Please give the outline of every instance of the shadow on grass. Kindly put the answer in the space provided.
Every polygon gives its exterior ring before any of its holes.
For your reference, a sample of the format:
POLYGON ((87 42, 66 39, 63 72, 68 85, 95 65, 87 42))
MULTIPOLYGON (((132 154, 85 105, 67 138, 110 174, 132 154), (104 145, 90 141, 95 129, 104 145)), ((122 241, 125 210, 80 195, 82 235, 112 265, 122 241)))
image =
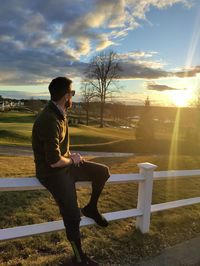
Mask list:
POLYGON ((167 247, 169 247, 195 237, 200 233, 199 215, 198 213, 199 207, 190 207, 182 208, 178 210, 171 210, 151 215, 151 227, 149 233, 143 234, 135 228, 135 220, 130 218, 122 221, 110 223, 110 226, 106 229, 96 229, 95 233, 88 231, 88 239, 94 240, 95 244, 91 247, 85 238, 84 243, 87 248, 88 253, 96 256, 97 261, 102 262, 102 265, 127 265, 133 265, 139 261, 158 255, 161 251, 167 247), (192 215, 195 209, 196 209, 196 213, 192 215), (99 239, 101 234, 101 240, 99 239))
POLYGON ((16 113, 13 113, 13 115, 10 113, 6 113, 8 114, 3 114, 5 115, 0 117, 0 122, 3 123, 33 123, 36 117, 37 116, 33 114, 29 115, 26 114, 26 115, 18 113, 17 112, 17 116, 16 113))
MULTIPOLYGON (((171 141, 169 140, 164 139, 158 140, 157 139, 151 140, 141 140, 131 139, 128 139, 124 140, 117 140, 110 142, 97 144, 93 144, 87 145, 89 144, 81 145, 72 145, 71 149, 76 150, 97 151, 97 150, 103 152, 127 152, 145 154, 169 154, 170 152, 171 141)), ((200 153, 200 149, 198 149, 197 144, 196 142, 189 142, 181 140, 179 140, 177 144, 178 149, 177 151, 179 155, 199 155, 200 153)))
MULTIPOLYGON (((72 146, 77 144, 80 145, 88 145, 86 144, 84 143, 93 144, 101 144, 105 142, 105 143, 109 141, 109 137, 97 136, 92 136, 82 135, 78 134, 80 135, 71 135, 70 138, 70 143, 72 146)), ((111 137, 110 139, 112 139, 111 137)))
POLYGON ((21 134, 8 130, 0 130, 0 138, 5 139, 13 139, 17 141, 23 141, 30 142, 30 138, 29 136, 25 136, 21 134))
POLYGON ((1 201, 0 210, 0 227, 3 228, 23 225, 44 222, 46 217, 51 221, 55 215, 55 211, 52 205, 51 211, 48 204, 54 204, 51 202, 50 193, 47 191, 19 191, 15 192, 11 191, 12 192, 0 192, 0 203, 1 201))

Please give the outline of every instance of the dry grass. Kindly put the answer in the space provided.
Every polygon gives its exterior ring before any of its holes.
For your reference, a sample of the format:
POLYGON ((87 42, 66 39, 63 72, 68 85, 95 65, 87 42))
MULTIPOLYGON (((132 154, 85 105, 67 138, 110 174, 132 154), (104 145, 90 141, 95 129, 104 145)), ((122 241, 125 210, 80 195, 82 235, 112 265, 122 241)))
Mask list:
MULTIPOLYGON (((151 220, 151 229, 149 233, 143 235, 135 229, 135 219, 128 219, 116 222, 111 222, 107 229, 100 228, 95 225, 87 227, 81 228, 84 249, 104 265, 132 265, 136 262, 142 259, 150 256, 154 256, 164 248, 194 237, 200 233, 200 205, 191 206, 162 212, 153 214, 151 220)), ((13 265, 34 266, 51 265, 63 265, 69 258, 72 254, 71 248, 66 240, 65 232, 60 232, 31 237, 25 239, 19 240, 8 241, 0 243, 0 266, 13 265)), ((56 220, 61 218, 57 207, 48 191, 23 191, 19 192, 0 192, 0 224, 1 228, 11 227, 15 226, 56 220)), ((154 185, 153 196, 153 203, 157 203, 179 199, 199 196, 200 178, 185 178, 180 180, 162 181, 156 181, 154 185)), ((125 184, 123 185, 106 185, 99 202, 99 207, 102 212, 114 211, 136 207, 137 197, 137 184, 125 184)), ((98 162, 105 163, 110 167, 111 173, 123 173, 138 172, 136 164, 140 162, 148 161, 159 166, 158 170, 166 170, 168 166, 169 156, 138 156, 118 158, 97 158, 92 160, 98 162)), ((1 156, 0 161, 1 177, 8 176, 34 176, 34 163, 32 158, 28 157, 21 157, 1 156)), ((199 168, 200 162, 200 157, 184 156, 178 156, 177 169, 195 169, 199 168)), ((90 194, 90 188, 81 188, 77 191, 80 204, 82 207, 88 201, 90 194)))

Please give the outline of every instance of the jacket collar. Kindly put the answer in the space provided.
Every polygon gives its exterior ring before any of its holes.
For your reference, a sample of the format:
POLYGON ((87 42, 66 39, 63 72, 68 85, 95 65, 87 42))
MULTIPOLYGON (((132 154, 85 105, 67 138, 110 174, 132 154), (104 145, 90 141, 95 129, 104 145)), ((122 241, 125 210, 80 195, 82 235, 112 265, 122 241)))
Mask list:
POLYGON ((50 100, 48 104, 48 105, 56 114, 59 118, 59 119, 64 120, 66 120, 66 115, 63 114, 56 105, 55 103, 54 103, 50 100))

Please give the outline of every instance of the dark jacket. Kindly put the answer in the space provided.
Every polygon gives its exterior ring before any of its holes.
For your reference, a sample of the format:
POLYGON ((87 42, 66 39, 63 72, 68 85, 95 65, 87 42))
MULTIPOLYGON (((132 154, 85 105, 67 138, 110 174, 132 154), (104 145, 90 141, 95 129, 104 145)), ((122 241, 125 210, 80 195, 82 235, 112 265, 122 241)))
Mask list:
POLYGON ((34 123, 32 131, 32 147, 33 149, 36 168, 36 175, 38 179, 44 179, 50 175, 55 175, 66 171, 66 167, 62 168, 52 168, 50 165, 60 160, 61 156, 69 157, 69 141, 68 124, 66 116, 63 116, 60 111, 55 104, 51 101, 49 101, 48 105, 44 108, 42 112, 39 114, 34 123))

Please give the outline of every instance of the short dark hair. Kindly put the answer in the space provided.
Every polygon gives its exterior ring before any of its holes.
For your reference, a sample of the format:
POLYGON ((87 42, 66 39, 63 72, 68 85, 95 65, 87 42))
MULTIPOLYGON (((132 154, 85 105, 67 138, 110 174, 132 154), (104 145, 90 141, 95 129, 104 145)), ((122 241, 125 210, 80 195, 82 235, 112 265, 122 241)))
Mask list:
POLYGON ((51 100, 56 101, 60 100, 67 92, 70 92, 70 85, 72 82, 73 81, 65 77, 57 77, 50 82, 49 87, 49 91, 51 96, 51 100))

